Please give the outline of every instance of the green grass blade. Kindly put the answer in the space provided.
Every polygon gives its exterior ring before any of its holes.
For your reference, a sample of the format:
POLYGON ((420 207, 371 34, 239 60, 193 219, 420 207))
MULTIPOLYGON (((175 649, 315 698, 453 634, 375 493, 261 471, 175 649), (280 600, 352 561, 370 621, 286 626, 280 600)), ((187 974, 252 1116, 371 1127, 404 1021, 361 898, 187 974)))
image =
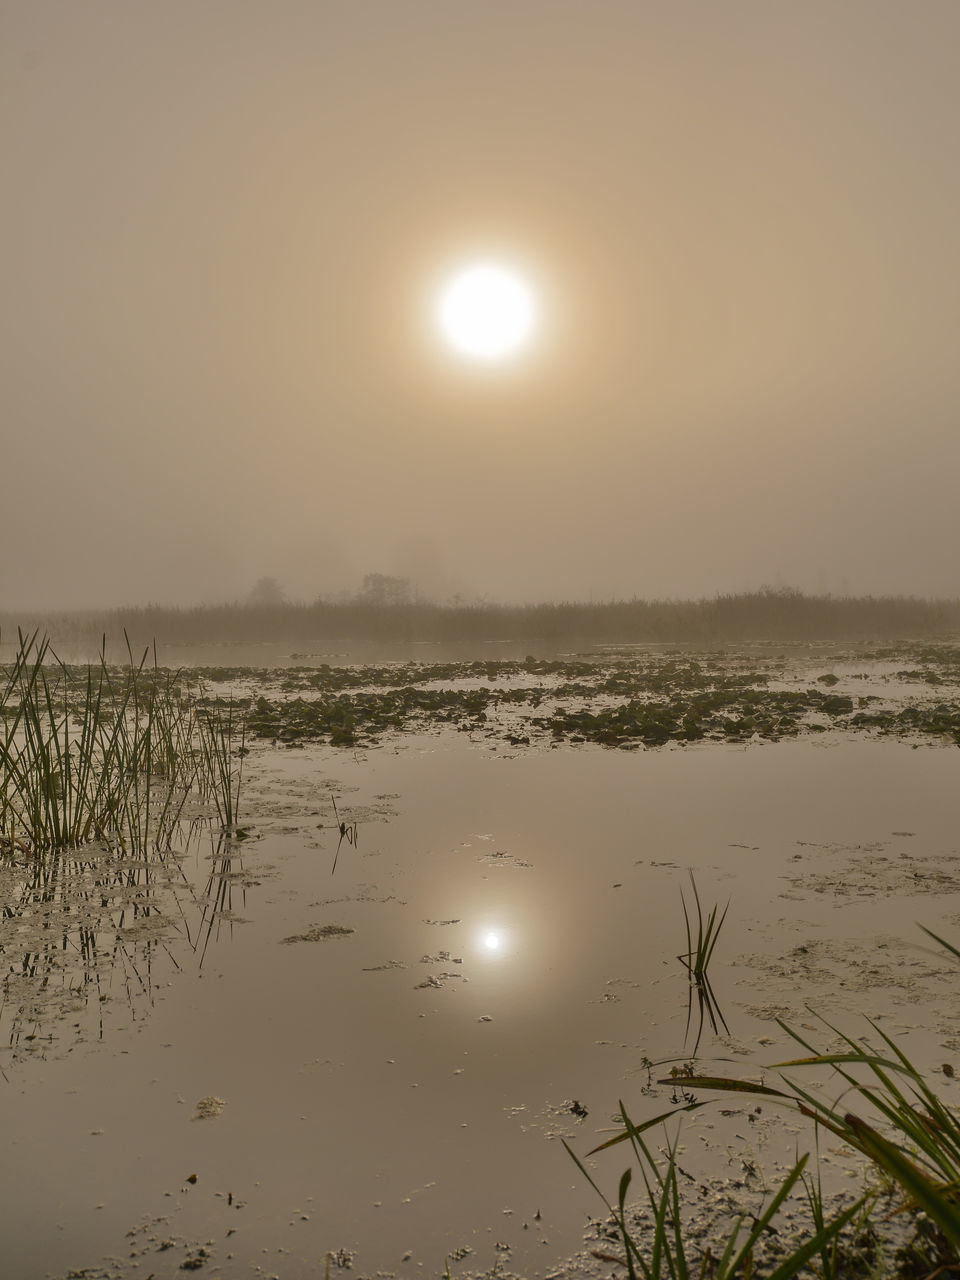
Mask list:
POLYGON ((848 1114, 844 1119, 857 1136, 860 1148, 881 1168, 897 1181, 915 1203, 934 1220, 956 1249, 960 1249, 960 1210, 955 1202, 897 1147, 856 1115, 848 1114))
MULTIPOLYGON (((683 1112, 692 1112, 710 1104, 712 1100, 706 1100, 681 1105, 668 1112, 659 1115, 639 1125, 630 1124, 627 1130, 606 1141, 587 1152, 588 1157, 618 1145, 631 1139, 631 1133, 641 1134, 683 1112)), ((668 1081, 673 1085, 676 1081, 668 1081)))
MULTIPOLYGON (((686 1089, 700 1088, 728 1092, 740 1092, 793 1100, 792 1095, 772 1087, 743 1080, 708 1076, 682 1076, 658 1079, 657 1083, 663 1085, 675 1085, 681 1083, 686 1089)), ((693 1110, 696 1104, 692 1104, 676 1110, 693 1110)), ((650 1121, 650 1126, 658 1121, 650 1121)))
POLYGON ((862 1209, 865 1198, 861 1198, 853 1205, 818 1230, 805 1243, 778 1266, 765 1280, 789 1280, 805 1267, 815 1255, 822 1252, 827 1244, 836 1237, 843 1228, 862 1209))

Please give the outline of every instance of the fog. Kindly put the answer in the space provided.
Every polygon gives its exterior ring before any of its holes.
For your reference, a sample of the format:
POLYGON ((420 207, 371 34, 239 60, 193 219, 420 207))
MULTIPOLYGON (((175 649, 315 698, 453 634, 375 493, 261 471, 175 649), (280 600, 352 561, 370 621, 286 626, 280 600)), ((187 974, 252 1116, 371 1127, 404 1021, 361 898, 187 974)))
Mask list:
POLYGON ((300 600, 354 590, 368 572, 409 577, 427 595, 503 601, 695 596, 767 585, 837 593, 960 594, 956 348, 960 323, 960 10, 953 0, 681 3, 343 0, 169 0, 153 5, 6 0, 0 3, 0 126, 4 195, 0 207, 0 466, 3 521, 0 602, 2 609, 236 600, 267 574, 300 600), (517 264, 540 295, 544 325, 528 352, 505 366, 474 366, 444 351, 429 319, 437 283, 453 266, 481 256, 517 264))

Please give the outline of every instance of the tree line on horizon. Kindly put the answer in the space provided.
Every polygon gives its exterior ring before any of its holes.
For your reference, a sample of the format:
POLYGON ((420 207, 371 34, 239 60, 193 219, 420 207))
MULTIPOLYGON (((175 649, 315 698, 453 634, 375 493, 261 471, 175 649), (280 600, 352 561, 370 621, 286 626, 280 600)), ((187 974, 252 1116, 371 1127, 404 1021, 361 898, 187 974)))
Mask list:
POLYGON ((901 596, 812 596, 791 588, 768 588, 693 600, 615 600, 599 603, 568 601, 523 604, 434 602, 415 597, 404 580, 368 574, 367 589, 350 598, 299 603, 281 599, 187 606, 147 605, 92 612, 14 614, 0 611, 0 640, 15 640, 17 629, 39 629, 61 644, 90 644, 105 636, 109 644, 122 643, 125 632, 135 647, 150 643, 289 642, 298 646, 352 641, 441 642, 527 641, 541 643, 677 643, 710 645, 750 641, 774 641, 944 639, 960 633, 960 599, 931 599, 901 596))

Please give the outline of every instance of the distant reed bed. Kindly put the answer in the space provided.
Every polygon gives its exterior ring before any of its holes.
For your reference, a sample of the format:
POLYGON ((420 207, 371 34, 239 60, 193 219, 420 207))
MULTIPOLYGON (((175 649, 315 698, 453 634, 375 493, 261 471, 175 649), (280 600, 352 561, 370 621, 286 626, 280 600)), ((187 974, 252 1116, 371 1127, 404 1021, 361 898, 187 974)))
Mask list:
POLYGON ((438 603, 419 600, 384 604, 361 599, 261 605, 234 603, 183 608, 154 605, 94 613, 47 614, 30 617, 0 614, 0 628, 8 632, 17 626, 41 627, 60 645, 88 645, 104 635, 114 644, 126 633, 141 643, 154 636, 159 643, 285 642, 304 647, 329 646, 351 641, 522 642, 549 644, 683 643, 706 646, 738 642, 942 639, 960 633, 960 599, 939 600, 900 596, 812 596, 790 589, 763 589, 696 600, 617 600, 601 603, 563 602, 521 605, 438 603))

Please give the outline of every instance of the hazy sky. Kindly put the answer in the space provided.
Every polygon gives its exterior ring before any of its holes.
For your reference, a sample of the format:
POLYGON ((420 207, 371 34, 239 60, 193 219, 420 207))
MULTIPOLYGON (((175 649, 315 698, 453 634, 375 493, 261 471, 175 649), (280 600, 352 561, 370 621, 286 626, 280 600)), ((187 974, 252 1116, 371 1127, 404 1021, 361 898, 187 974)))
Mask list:
POLYGON ((523 599, 698 595, 781 583, 812 590, 960 595, 960 4, 955 0, 577 0, 0 0, 0 512, 0 607, 237 599, 267 573, 300 599, 355 586, 367 571, 410 575, 431 593, 523 599), (502 365, 473 365, 443 348, 431 318, 437 288, 448 272, 473 259, 500 260, 525 273, 539 295, 543 325, 527 352, 502 365))

